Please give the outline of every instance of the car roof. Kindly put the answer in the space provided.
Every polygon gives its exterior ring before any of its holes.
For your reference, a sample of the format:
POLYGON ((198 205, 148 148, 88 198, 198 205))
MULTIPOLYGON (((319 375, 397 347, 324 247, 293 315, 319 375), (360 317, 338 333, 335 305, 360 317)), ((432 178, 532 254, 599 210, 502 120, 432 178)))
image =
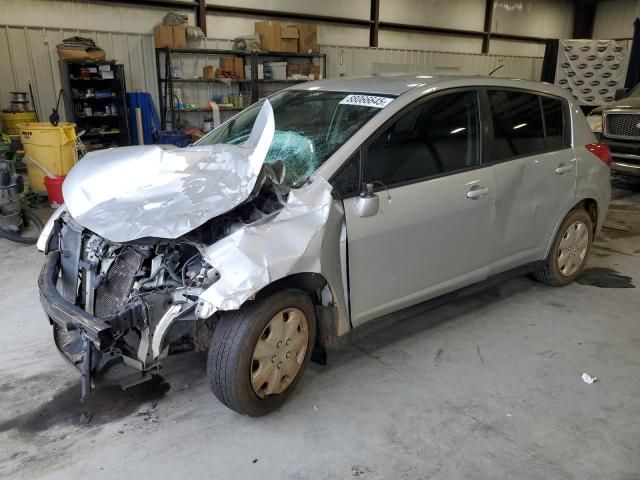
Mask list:
POLYGON ((435 75, 416 73, 412 74, 375 74, 366 76, 344 77, 302 83, 291 88, 297 90, 318 90, 399 96, 411 90, 420 90, 426 86, 433 86, 444 87, 445 83, 451 86, 491 86, 521 88, 552 94, 570 99, 570 93, 565 89, 555 85, 535 81, 476 75, 435 75))

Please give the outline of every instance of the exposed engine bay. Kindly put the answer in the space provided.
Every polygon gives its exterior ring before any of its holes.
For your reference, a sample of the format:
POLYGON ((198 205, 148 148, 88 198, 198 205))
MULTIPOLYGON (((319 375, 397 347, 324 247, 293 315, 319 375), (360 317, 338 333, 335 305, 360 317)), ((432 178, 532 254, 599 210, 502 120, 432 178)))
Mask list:
MULTIPOLYGON (((198 314, 197 308, 200 294, 218 279, 218 272, 202 257, 205 248, 235 231, 264 218, 282 209, 284 200, 279 185, 266 178, 258 195, 223 215, 210 220, 186 235, 174 240, 152 238, 123 243, 111 242, 80 226, 68 212, 63 212, 56 221, 56 226, 49 240, 48 249, 61 251, 58 287, 65 300, 81 308, 89 314, 106 321, 112 329, 109 341, 93 357, 90 369, 95 373, 115 359, 122 359, 127 365, 143 372, 149 372, 158 366, 158 361, 171 353, 191 350, 206 351, 216 320, 215 314, 203 319, 198 314)), ((56 344, 65 357, 77 367, 81 366, 86 347, 80 330, 54 324, 54 333, 56 344)))

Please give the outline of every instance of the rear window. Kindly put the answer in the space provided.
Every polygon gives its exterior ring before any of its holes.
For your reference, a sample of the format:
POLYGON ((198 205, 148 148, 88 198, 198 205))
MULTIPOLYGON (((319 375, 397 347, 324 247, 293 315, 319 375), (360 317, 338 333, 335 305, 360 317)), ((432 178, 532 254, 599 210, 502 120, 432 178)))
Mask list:
POLYGON ((546 97, 541 97, 545 123, 545 129, 546 133, 545 140, 545 148, 549 150, 561 148, 569 143, 565 133, 566 129, 563 104, 562 100, 546 97))
POLYGON ((495 141, 493 160, 500 160, 542 152, 545 150, 543 122, 539 99, 537 95, 523 92, 509 91, 488 91, 493 123, 495 141))
POLYGON ((563 99, 549 97, 532 93, 506 90, 490 90, 488 93, 494 131, 494 147, 493 162, 512 158, 561 149, 570 146, 567 113, 563 99))

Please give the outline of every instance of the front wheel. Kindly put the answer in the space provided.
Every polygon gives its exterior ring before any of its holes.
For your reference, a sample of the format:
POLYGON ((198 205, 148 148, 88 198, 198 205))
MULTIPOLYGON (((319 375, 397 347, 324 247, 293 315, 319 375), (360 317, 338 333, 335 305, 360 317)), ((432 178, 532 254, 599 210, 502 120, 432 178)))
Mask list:
POLYGON ((593 239, 593 223, 587 211, 580 209, 574 209, 566 216, 559 228, 548 255, 538 271, 534 272, 534 276, 541 282, 554 286, 561 286, 572 282, 584 268, 593 239))
POLYGON ((286 289, 248 303, 237 311, 225 312, 216 326, 209 349, 207 372, 213 392, 222 403, 239 413, 252 416, 260 416, 272 412, 284 403, 299 381, 309 361, 315 340, 316 328, 315 308, 308 295, 297 289, 286 289))

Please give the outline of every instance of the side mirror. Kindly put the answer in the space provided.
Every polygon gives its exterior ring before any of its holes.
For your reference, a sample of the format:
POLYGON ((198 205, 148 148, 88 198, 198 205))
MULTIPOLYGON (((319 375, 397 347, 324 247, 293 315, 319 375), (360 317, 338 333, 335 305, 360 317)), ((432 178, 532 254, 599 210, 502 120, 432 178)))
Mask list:
POLYGON ((628 88, 623 88, 621 89, 616 89, 614 96, 614 100, 616 101, 620 100, 625 97, 629 90, 628 88))
POLYGON ((355 201, 356 213, 361 217, 368 217, 376 215, 379 210, 379 197, 373 191, 375 186, 371 183, 367 183, 364 190, 355 201))

